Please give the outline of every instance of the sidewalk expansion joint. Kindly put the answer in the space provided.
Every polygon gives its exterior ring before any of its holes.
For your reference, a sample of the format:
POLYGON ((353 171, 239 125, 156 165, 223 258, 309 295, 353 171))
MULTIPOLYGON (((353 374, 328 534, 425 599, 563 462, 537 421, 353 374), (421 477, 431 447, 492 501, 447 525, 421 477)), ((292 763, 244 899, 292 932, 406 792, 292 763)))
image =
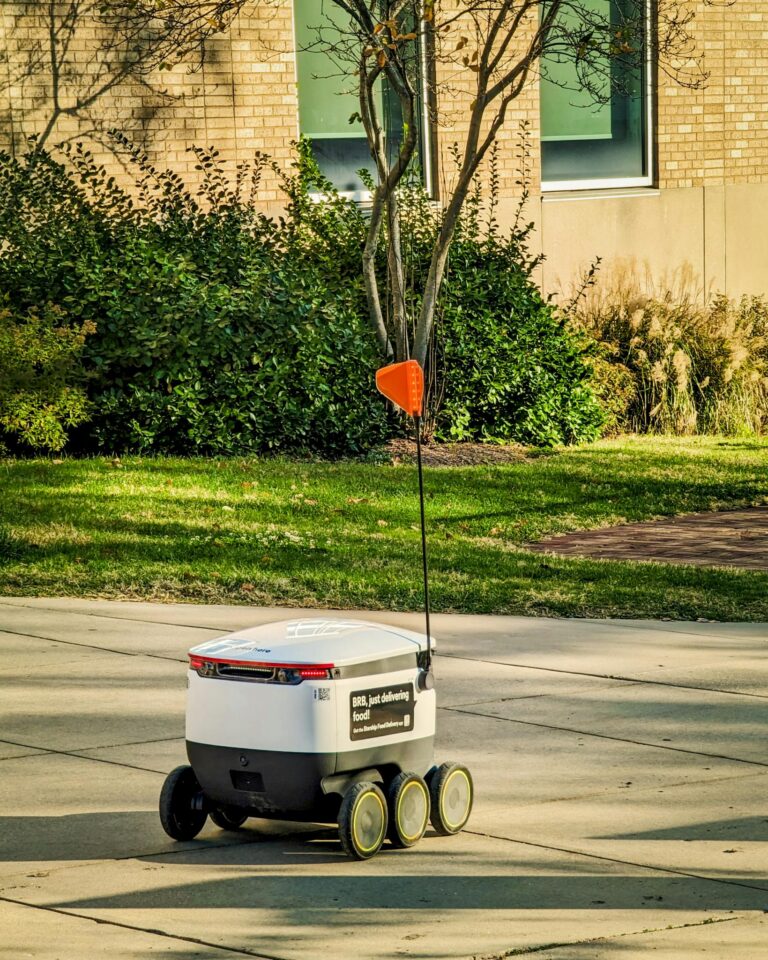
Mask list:
POLYGON ((48 641, 100 652, 132 657, 144 657, 177 663, 186 663, 187 658, 172 657, 148 652, 138 652, 121 650, 72 640, 66 640, 55 637, 41 635, 13 630, 0 626, 0 632, 12 635, 48 641))
POLYGON ((32 904, 22 900, 0 896, 0 902, 5 902, 22 907, 49 912, 57 915, 89 921, 93 923, 118 928, 124 930, 157 936, 176 941, 202 946, 238 956, 253 958, 257 960, 286 960, 276 956, 253 951, 247 948, 234 947, 218 944, 193 937, 175 934, 155 928, 147 928, 118 921, 99 918, 76 912, 50 906, 37 904, 32 904))
POLYGON ((717 917, 708 918, 702 921, 656 928, 651 928, 582 940, 557 942, 530 947, 518 948, 498 954, 474 955, 471 960, 506 960, 513 957, 529 955, 541 952, 576 946, 585 946, 602 943, 607 944, 620 939, 645 935, 731 922, 741 919, 744 915, 739 916, 717 917))
MULTIPOLYGON (((607 680, 631 684, 644 684, 762 699, 768 699, 768 695, 717 688, 704 687, 674 682, 616 675, 603 674, 507 662, 479 657, 471 657, 448 653, 440 653, 440 657, 537 671, 607 680)), ((14 609, 42 609, 52 612, 126 622, 149 623, 160 627, 174 627, 207 631, 217 636, 229 632, 229 628, 222 628, 190 624, 181 624, 134 617, 120 617, 98 612, 80 611, 61 611, 59 608, 25 604, 8 604, 3 604, 14 609)), ((53 637, 0 628, 0 632, 61 643, 126 656, 147 657, 181 663, 185 662, 187 658, 179 658, 144 652, 132 652, 53 637)), ((628 629, 642 629, 634 625, 626 625, 628 629)), ((608 626, 606 624, 595 621, 596 626, 608 626)), ((693 636, 702 636, 702 634, 683 634, 693 636)))
MULTIPOLYGON (((768 774, 766 770, 760 770, 720 776, 720 775, 698 779, 694 778, 679 781, 663 782, 663 791, 671 791, 680 788, 690 788, 735 782, 742 783, 753 778, 765 778, 768 774)), ((524 807, 558 803, 565 803, 573 801, 582 802, 607 796, 604 786, 591 791, 584 790, 560 796, 554 796, 532 800, 520 801, 519 805, 524 807)), ((643 787, 637 786, 632 793, 636 799, 641 794, 657 794, 660 790, 660 784, 649 784, 643 787)))
MULTIPOLYGON (((9 603, 8 599, 22 599, 13 597, 0 598, 0 605, 16 608, 39 610, 63 614, 142 623, 151 623, 160 626, 169 626, 201 630, 218 631, 225 633, 233 631, 231 626, 216 627, 202 624, 180 623, 165 621, 158 621, 149 617, 127 617, 118 614, 86 609, 68 610, 55 606, 27 603, 9 603)), ((586 622, 595 627, 626 630, 654 630, 664 632, 665 626, 648 626, 645 622, 638 623, 615 618, 567 618, 544 618, 564 622, 570 619, 577 619, 582 623, 586 622)), ((688 630, 675 630, 674 633, 680 636, 711 639, 718 636, 715 632, 695 628, 688 630)), ((714 623, 727 629, 731 622, 727 621, 706 621, 710 624, 714 623)), ((130 601, 110 599, 109 603, 129 605, 130 601)), ((345 614, 347 610, 332 608, 329 612, 345 614)), ((655 624, 666 624, 667 621, 650 621, 655 624)), ((291 607, 277 608, 287 610, 296 609, 291 607)), ((453 614, 458 617, 472 615, 460 614, 453 614)), ((176 603, 170 605, 178 607, 184 604, 176 603)), ((87 598, 80 598, 83 602, 88 603, 87 598)), ((668 621, 673 624, 682 621, 668 621)))
POLYGON ((516 696, 498 697, 450 705, 444 705, 442 709, 459 709, 463 708, 487 705, 487 704, 513 702, 518 700, 539 699, 543 699, 551 694, 530 694, 516 696))
MULTIPOLYGON (((481 700, 464 703, 443 705, 442 709, 459 709, 496 703, 500 703, 515 702, 521 700, 540 699, 556 697, 562 695, 556 692, 550 693, 543 693, 489 698, 481 700)), ((636 686, 640 685, 639 681, 627 681, 626 686, 636 686)))
POLYGON ((130 746, 139 745, 148 745, 176 741, 184 741, 184 733, 175 736, 158 738, 153 738, 146 740, 120 742, 90 747, 76 748, 71 748, 73 752, 82 753, 88 753, 88 751, 104 750, 130 746))
POLYGON ((765 768, 768 768, 768 761, 753 760, 671 746, 667 744, 642 741, 603 734, 581 729, 499 716, 478 711, 470 710, 459 707, 441 707, 440 709, 469 716, 480 717, 537 728, 570 733, 585 737, 589 737, 668 751, 715 760, 720 760, 765 768))
POLYGON ((151 860, 153 862, 160 858, 170 858, 181 855, 198 854, 203 855, 212 850, 233 849, 289 839, 295 835, 290 831, 279 833, 261 834, 243 831, 237 834, 230 834, 230 839, 220 842, 214 842, 207 840, 200 840, 186 841, 175 848, 137 854, 127 854, 123 856, 111 858, 114 862, 151 860))
MULTIPOLYGON (((702 629, 669 630, 667 624, 687 622, 673 619, 661 620, 654 618, 650 618, 651 627, 644 621, 639 622, 626 621, 622 619, 610 618, 584 618, 589 624, 599 628, 614 628, 618 626, 622 629, 633 630, 649 630, 662 633, 668 631, 680 636, 710 639, 737 639, 735 638, 725 638, 714 630, 710 631, 702 629)), ((702 627, 704 623, 721 627, 727 631, 730 626, 741 621, 721 621, 708 620, 700 622, 702 627)), ((754 625, 759 625, 760 621, 753 621, 754 625)))
POLYGON ((474 657, 463 656, 458 654, 440 653, 441 658, 461 660, 475 663, 492 664, 505 667, 573 676, 615 681, 630 684, 643 684, 667 687, 698 692, 712 693, 733 696, 754 698, 763 700, 768 699, 768 694, 763 694, 693 685, 676 682, 609 674, 604 674, 525 664, 474 657))
POLYGON ((41 748, 32 748, 25 745, 17 744, 13 744, 8 741, 0 741, 0 744, 7 744, 15 746, 21 746, 27 749, 33 750, 35 752, 17 755, 9 757, 4 757, 0 758, 0 762, 18 760, 41 756, 50 755, 53 751, 41 748))
POLYGON ((86 616, 101 619, 106 619, 124 622, 147 623, 162 627, 179 627, 185 629, 204 630, 218 634, 231 632, 231 628, 161 621, 150 618, 121 616, 97 611, 81 610, 63 610, 57 607, 50 607, 37 604, 10 604, 0 599, 0 604, 15 609, 44 610, 50 612, 59 613, 69 616, 86 616))
MULTIPOLYGON (((160 771, 120 761, 91 756, 81 752, 62 750, 51 748, 37 748, 32 745, 9 740, 5 740, 1 742, 32 750, 40 750, 40 754, 30 754, 25 758, 31 758, 42 755, 58 755, 112 765, 151 773, 160 776, 165 775, 160 771)), ((104 749, 111 749, 111 747, 94 747, 89 749, 95 750, 104 749)), ((146 743, 164 742, 162 741, 151 740, 146 743)), ((180 737, 168 738, 174 740, 183 739, 180 737)), ((18 757, 6 759, 22 759, 18 757)), ((117 748, 123 744, 116 744, 117 748)), ((137 745, 133 743, 124 745, 137 745)))
POLYGON ((500 835, 488 832, 475 831, 464 828, 463 832, 475 836, 492 840, 498 840, 552 852, 564 853, 573 856, 624 866, 629 866, 649 871, 719 884, 723 884, 758 891, 768 896, 768 879, 765 887, 744 881, 710 876, 656 864, 645 863, 613 857, 576 849, 500 835))

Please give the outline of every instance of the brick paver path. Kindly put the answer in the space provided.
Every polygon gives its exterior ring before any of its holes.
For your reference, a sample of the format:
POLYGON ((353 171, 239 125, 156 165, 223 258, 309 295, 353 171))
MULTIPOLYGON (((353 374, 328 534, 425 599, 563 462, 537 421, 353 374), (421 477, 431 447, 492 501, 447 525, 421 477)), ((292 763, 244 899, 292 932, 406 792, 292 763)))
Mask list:
POLYGON ((529 549, 566 555, 625 560, 644 560, 714 566, 731 566, 768 571, 768 507, 755 507, 739 510, 702 513, 656 521, 628 524, 610 528, 559 535, 537 543, 527 545, 529 549))

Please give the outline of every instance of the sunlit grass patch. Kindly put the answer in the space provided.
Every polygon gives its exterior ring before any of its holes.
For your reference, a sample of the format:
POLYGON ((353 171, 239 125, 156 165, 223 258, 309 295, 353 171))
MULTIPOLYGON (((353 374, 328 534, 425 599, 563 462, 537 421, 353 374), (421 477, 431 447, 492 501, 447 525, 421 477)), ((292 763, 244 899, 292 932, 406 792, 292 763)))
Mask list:
MULTIPOLYGON (((386 463, 124 458, 120 460, 0 461, 0 593, 7 595, 59 595, 350 608, 417 609, 421 603, 420 537, 415 467, 386 463)), ((559 557, 529 552, 524 545, 552 534, 697 511, 768 502, 768 442, 702 438, 643 438, 618 439, 491 466, 439 467, 425 472, 432 594, 435 610, 466 612, 768 620, 768 574, 741 570, 559 557)))

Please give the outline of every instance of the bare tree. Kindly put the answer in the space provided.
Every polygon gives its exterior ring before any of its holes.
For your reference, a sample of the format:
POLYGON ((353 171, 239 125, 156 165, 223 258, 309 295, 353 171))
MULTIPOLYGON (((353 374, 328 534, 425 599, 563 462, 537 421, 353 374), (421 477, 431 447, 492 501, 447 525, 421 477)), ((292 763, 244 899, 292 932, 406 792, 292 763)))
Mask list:
MULTIPOLYGON (((317 28, 317 44, 356 85, 361 119, 377 174, 371 201, 370 219, 362 263, 371 324, 383 354, 401 360, 410 355, 425 365, 450 248, 472 182, 506 121, 510 107, 534 77, 542 75, 585 95, 595 104, 608 103, 627 76, 649 58, 658 69, 684 86, 699 87, 707 77, 693 39, 694 11, 688 0, 615 0, 612 4, 581 0, 327 0, 335 9, 331 29, 317 28), (398 194, 418 155, 418 119, 426 76, 432 84, 439 78, 441 91, 470 84, 473 92, 458 150, 459 172, 442 200, 442 213, 420 302, 410 317, 401 243, 398 194), (400 111, 399 140, 393 144, 376 93, 384 81, 396 99, 400 111), (374 268, 380 243, 386 244, 387 264, 386 280, 374 268), (568 80, 552 67, 569 63, 568 80), (646 22, 652 9, 653 23, 646 22)), ((103 16, 131 32, 152 31, 163 40, 157 55, 161 60, 204 50, 205 40, 226 29, 244 8, 265 0, 101 0, 103 16)), ((699 0, 703 5, 734 0, 699 0)))

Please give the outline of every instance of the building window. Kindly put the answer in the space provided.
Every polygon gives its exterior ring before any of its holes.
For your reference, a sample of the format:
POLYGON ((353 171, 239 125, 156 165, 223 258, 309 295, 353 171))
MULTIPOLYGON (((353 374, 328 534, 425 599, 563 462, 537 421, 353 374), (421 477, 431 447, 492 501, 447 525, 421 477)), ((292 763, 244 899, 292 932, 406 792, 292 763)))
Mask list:
MULTIPOLYGON (((540 88, 542 183, 544 190, 572 189, 619 186, 648 185, 651 181, 649 141, 650 113, 649 69, 647 63, 628 65, 606 58, 604 71, 596 67, 596 85, 608 90, 609 78, 614 88, 606 102, 596 102, 595 94, 582 90, 573 60, 561 61, 551 56, 543 60, 540 88)), ((637 0, 582 0, 597 16, 610 17, 612 25, 618 26, 637 0)))
MULTIPOLYGON (((327 51, 327 45, 333 43, 334 24, 342 37, 348 30, 348 19, 340 7, 329 0, 294 0, 294 6, 300 134, 310 140, 315 158, 322 172, 340 192, 360 199, 368 193, 358 173, 362 169, 367 170, 375 181, 376 171, 359 114, 359 101, 351 65, 335 62, 327 51), (323 41, 318 44, 318 27, 323 41)), ((385 80, 377 82, 377 104, 379 116, 384 120, 387 142, 394 151, 399 147, 402 131, 402 122, 398 100, 389 90, 385 80)), ((423 154, 424 124, 419 114, 420 146, 418 164, 423 154)), ((416 70, 421 59, 421 45, 413 44, 416 70)))

